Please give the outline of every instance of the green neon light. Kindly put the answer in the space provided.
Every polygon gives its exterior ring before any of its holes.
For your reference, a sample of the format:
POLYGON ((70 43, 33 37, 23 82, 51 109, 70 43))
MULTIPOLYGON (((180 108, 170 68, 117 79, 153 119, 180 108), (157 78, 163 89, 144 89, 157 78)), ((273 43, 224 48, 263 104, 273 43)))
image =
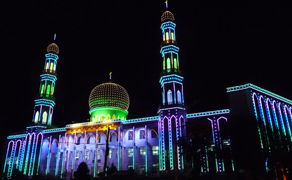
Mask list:
POLYGON ((120 171, 120 142, 118 142, 118 150, 117 148, 118 154, 118 166, 117 164, 118 168, 117 166, 117 171, 120 171))
POLYGON ((175 57, 174 60, 174 68, 177 69, 177 61, 175 57))
POLYGON ((43 94, 44 90, 44 83, 41 87, 41 91, 40 94, 43 94))
POLYGON ((207 146, 205 146, 206 159, 207 171, 208 172, 209 172, 209 168, 208 157, 207 146))
POLYGON ((57 154, 56 165, 55 171, 55 175, 56 177, 58 173, 59 163, 59 158, 60 154, 58 153, 60 153, 60 149, 58 148, 57 154))
POLYGON ((47 97, 50 93, 50 85, 47 85, 46 93, 47 97))
MULTIPOLYGON (((147 150, 147 143, 148 145, 147 140, 147 135, 145 138, 145 149, 146 153, 145 158, 145 172, 147 177, 148 167, 148 162, 147 153, 148 155, 147 150)), ((146 129, 145 132, 146 134, 146 129)))
POLYGON ((253 89, 270 96, 282 101, 290 104, 291 105, 292 105, 292 101, 288 99, 278 95, 274 93, 257 86, 250 83, 247 84, 242 85, 238 86, 235 86, 226 88, 228 93, 229 92, 238 91, 248 89, 248 88, 253 89))
MULTIPOLYGON (((35 159, 38 145, 38 144, 37 140, 36 142, 33 155, 33 160, 32 169, 30 169, 28 170, 32 172, 28 174, 33 175, 34 167, 35 163, 35 159)), ((37 139, 38 141, 38 138, 37 139)), ((32 149, 33 149, 33 148, 32 147, 32 149)))
POLYGON ((75 145, 73 149, 72 162, 71 173, 73 173, 74 169, 75 156, 75 152, 76 148, 75 145))
POLYGON ((17 143, 14 143, 12 149, 10 159, 10 161, 7 174, 8 178, 9 180, 10 178, 8 177, 11 177, 13 169, 15 155, 17 143))
POLYGON ((6 138, 8 139, 14 139, 26 137, 26 134, 20 134, 18 135, 11 135, 6 138))
POLYGON ((31 135, 29 135, 29 141, 27 151, 26 157, 25 161, 24 170, 23 174, 26 175, 28 162, 29 160, 28 161, 30 153, 31 139, 33 134, 31 135))
POLYGON ((38 175, 39 172, 40 162, 42 150, 43 143, 42 141, 40 148, 39 156, 38 161, 38 163, 36 175, 38 175))
POLYGON ((49 149, 47 157, 47 163, 45 173, 47 176, 49 168, 50 156, 51 149, 49 147, 49 149))
POLYGON ((23 143, 21 157, 19 168, 19 171, 22 171, 23 161, 24 163, 25 150, 26 146, 27 136, 23 143))
POLYGON ((167 58, 167 69, 171 69, 171 67, 170 58, 167 58))
POLYGON ((31 176, 33 174, 33 170, 32 170, 31 166, 34 166, 35 162, 34 161, 36 153, 37 145, 37 141, 35 145, 36 138, 36 134, 33 141, 33 143, 32 150, 30 162, 29 167, 29 171, 28 175, 31 176))
POLYGON ((226 114, 230 113, 230 110, 228 109, 221 109, 223 110, 218 110, 212 111, 202 112, 189 114, 185 115, 188 117, 186 118, 199 117, 206 116, 215 115, 226 114))
POLYGON ((64 163, 66 152, 65 154, 66 150, 64 146, 63 151, 62 164, 61 171, 60 178, 62 178, 63 172, 64 163))
POLYGON ((56 128, 54 129, 47 129, 42 131, 42 133, 48 133, 55 132, 59 132, 66 131, 66 128, 56 128))
MULTIPOLYGON (((133 159, 132 165, 133 163, 132 167, 133 165, 133 170, 135 170, 135 142, 134 141, 136 140, 133 140, 133 154, 132 161, 133 159)), ((135 134, 135 131, 133 131, 134 133, 133 134, 135 134)), ((136 135, 132 135, 134 136, 136 135)))
POLYGON ((94 166, 94 173, 93 177, 96 177, 96 170, 97 156, 97 149, 98 145, 96 143, 95 149, 95 153, 94 166))
POLYGON ((217 156, 215 152, 215 162, 216 168, 216 172, 218 172, 218 167, 217 156))

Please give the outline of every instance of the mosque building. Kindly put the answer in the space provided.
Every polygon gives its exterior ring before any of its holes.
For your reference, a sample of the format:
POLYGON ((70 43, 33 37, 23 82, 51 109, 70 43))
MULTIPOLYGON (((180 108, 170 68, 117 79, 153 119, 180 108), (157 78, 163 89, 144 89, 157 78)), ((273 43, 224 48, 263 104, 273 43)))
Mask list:
POLYGON ((187 112, 184 97, 184 78, 181 73, 180 64, 184 62, 179 58, 179 49, 177 45, 175 16, 167 9, 161 16, 161 30, 163 38, 160 52, 162 63, 160 80, 161 105, 157 115, 132 119, 127 119, 130 98, 125 88, 111 81, 97 85, 90 93, 88 102, 89 106, 90 122, 70 124, 60 128, 52 128, 55 102, 54 93, 57 78, 56 71, 59 60, 59 46, 54 42, 46 48, 44 68, 41 76, 38 98, 36 98, 31 125, 27 127, 24 133, 7 136, 7 149, 3 172, 10 179, 15 169, 28 176, 39 175, 51 175, 59 177, 72 176, 81 162, 86 162, 93 177, 97 176, 99 172, 106 172, 112 164, 120 171, 132 168, 138 173, 152 174, 182 172, 198 169, 200 174, 213 174, 243 172, 259 173, 264 175, 268 173, 279 179, 284 179, 290 177, 291 165, 277 154, 281 153, 291 157, 292 139, 291 129, 292 123, 292 101, 269 91, 252 84, 246 84, 227 88, 229 103, 229 108, 204 112, 187 112))

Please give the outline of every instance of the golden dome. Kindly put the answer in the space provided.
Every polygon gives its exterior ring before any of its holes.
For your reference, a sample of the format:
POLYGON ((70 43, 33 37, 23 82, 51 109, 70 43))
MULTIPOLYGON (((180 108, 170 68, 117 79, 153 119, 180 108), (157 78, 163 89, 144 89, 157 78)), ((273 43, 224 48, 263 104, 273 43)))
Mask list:
POLYGON ((59 53, 59 47, 56 45, 58 44, 52 43, 47 47, 47 52, 53 52, 57 54, 59 53))
POLYGON ((89 105, 90 109, 97 107, 106 107, 104 106, 119 108, 124 110, 128 110, 130 102, 129 96, 126 90, 121 86, 117 84, 110 82, 108 83, 104 83, 96 86, 91 92, 89 98, 89 105))
POLYGON ((163 22, 169 20, 174 21, 175 20, 174 16, 170 11, 166 10, 162 15, 161 18, 161 22, 163 22))

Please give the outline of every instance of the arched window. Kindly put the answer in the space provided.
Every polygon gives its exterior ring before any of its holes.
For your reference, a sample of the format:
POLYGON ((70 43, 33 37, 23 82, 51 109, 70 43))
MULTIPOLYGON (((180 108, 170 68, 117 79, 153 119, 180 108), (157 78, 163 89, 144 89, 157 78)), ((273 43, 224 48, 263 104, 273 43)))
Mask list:
POLYGON ((46 124, 47 120, 47 114, 46 110, 43 114, 42 119, 42 123, 45 124, 46 124))
POLYGON ((178 104, 182 104, 182 100, 181 93, 178 89, 177 94, 177 98, 178 104))
POLYGON ((118 119, 120 119, 120 116, 118 116, 118 119))
POLYGON ((171 39, 174 40, 174 34, 175 33, 171 32, 171 39))
POLYGON ((54 86, 52 84, 51 91, 51 95, 53 95, 54 91, 54 86))
POLYGON ((171 63, 170 58, 167 58, 167 69, 170 69, 171 67, 171 63))
POLYGON ((51 62, 50 66, 50 70, 53 70, 53 64, 55 63, 51 62))
POLYGON ((41 87, 41 91, 40 94, 43 94, 44 92, 44 83, 41 87))
POLYGON ((110 120, 110 115, 108 113, 106 120, 110 120))
POLYGON ((50 93, 50 88, 51 90, 50 85, 47 85, 46 94, 47 95, 51 94, 50 93))
POLYGON ((35 117, 34 122, 37 123, 38 123, 39 116, 39 112, 38 110, 35 114, 35 117))
POLYGON ((169 32, 166 32, 166 40, 169 40, 169 32))
POLYGON ((173 102, 172 95, 172 91, 170 90, 168 90, 167 95, 168 105, 171 105, 173 102))
POLYGON ((177 61, 175 57, 174 60, 174 68, 177 69, 177 61))
POLYGON ((162 93, 162 100, 164 106, 165 104, 165 95, 163 91, 162 93))
POLYGON ((115 113, 112 117, 112 119, 116 119, 115 113))
POLYGON ((49 67, 49 62, 46 63, 46 68, 44 69, 48 69, 49 67))
POLYGON ((163 70, 165 70, 165 60, 163 60, 163 70))
POLYGON ((100 120, 104 120, 105 118, 105 116, 103 115, 101 115, 100 120))
POLYGON ((98 121, 99 121, 99 117, 100 116, 96 115, 95 120, 98 121))

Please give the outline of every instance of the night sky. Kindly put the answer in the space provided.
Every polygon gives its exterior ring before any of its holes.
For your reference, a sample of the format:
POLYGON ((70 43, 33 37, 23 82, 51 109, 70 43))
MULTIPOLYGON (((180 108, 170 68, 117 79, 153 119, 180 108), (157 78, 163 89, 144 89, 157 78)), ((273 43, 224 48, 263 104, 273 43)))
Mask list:
MULTIPOLYGON (((10 133, 25 130, 25 126, 32 120, 34 101, 38 92, 40 80, 40 75, 44 66, 46 47, 53 42, 53 34, 57 33, 57 43, 60 49, 57 71, 57 79, 55 92, 56 102, 52 124, 61 127, 73 121, 84 122, 89 118, 88 98, 91 91, 96 85, 108 81, 108 73, 113 71, 113 82, 120 84, 128 91, 130 98, 130 105, 128 119, 156 115, 161 99, 159 80, 162 67, 162 59, 159 52, 162 39, 160 27, 160 16, 165 10, 164 0, 86 0, 82 1, 66 0, 18 0, 0 1, 0 49, 1 69, 0 73, 1 91, 1 142, 10 133)), ((228 103, 226 87, 248 83, 252 83, 292 100, 291 72, 292 48, 292 12, 288 5, 280 2, 269 3, 262 1, 246 0, 242 1, 232 0, 169 0, 169 8, 175 16, 177 25, 176 32, 178 44, 180 48, 180 66, 184 77, 185 101, 189 113, 228 108, 228 103)))

